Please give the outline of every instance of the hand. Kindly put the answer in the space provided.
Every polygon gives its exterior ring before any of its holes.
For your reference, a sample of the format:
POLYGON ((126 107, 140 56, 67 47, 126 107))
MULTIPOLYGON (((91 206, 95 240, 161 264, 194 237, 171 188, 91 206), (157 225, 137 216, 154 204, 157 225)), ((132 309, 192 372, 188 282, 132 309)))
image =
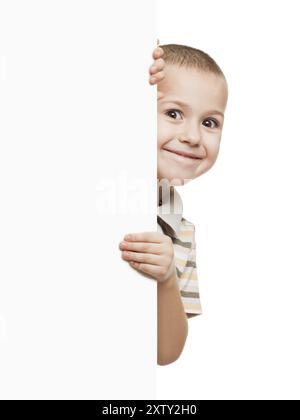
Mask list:
POLYGON ((143 232, 141 233, 134 233, 129 235, 125 235, 124 240, 119 245, 120 250, 122 250, 122 258, 126 261, 133 267, 147 274, 148 274, 159 282, 166 282, 175 276, 176 276, 176 270, 174 256, 174 250, 172 241, 170 237, 159 232, 143 232))
MULTIPOLYGON (((157 46, 154 50, 152 54, 154 61, 150 67, 149 70, 149 82, 152 86, 158 83, 162 80, 164 79, 165 75, 164 71, 165 65, 165 61, 161 58, 164 53, 163 49, 161 47, 157 46)), ((157 40, 157 45, 159 42, 159 40, 157 40)))

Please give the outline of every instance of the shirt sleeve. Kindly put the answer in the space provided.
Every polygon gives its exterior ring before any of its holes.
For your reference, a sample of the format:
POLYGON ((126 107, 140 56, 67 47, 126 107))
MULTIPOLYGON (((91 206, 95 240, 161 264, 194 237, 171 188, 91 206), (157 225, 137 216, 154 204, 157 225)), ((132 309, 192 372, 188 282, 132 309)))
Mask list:
MULTIPOLYGON (((203 313, 200 300, 196 260, 195 226, 191 223, 186 221, 184 222, 190 226, 191 236, 188 240, 192 243, 192 245, 187 256, 186 253, 185 248, 180 245, 176 245, 175 255, 181 263, 176 264, 177 272, 178 284, 183 305, 185 313, 195 316, 203 313), (184 270, 182 265, 182 264, 184 265, 184 270)), ((161 226, 157 223, 157 231, 163 233, 161 226)), ((182 238, 183 242, 187 239, 182 238)))
POLYGON ((202 314, 202 309, 200 300, 199 285, 197 270, 196 255, 196 251, 195 234, 193 234, 193 241, 191 250, 189 254, 185 269, 179 281, 179 287, 182 300, 185 312, 194 316, 202 314))

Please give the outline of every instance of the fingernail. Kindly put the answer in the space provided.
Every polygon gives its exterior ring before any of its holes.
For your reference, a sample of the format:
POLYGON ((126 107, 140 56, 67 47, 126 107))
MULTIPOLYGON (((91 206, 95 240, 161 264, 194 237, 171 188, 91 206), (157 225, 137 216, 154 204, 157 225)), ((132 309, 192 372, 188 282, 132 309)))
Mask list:
POLYGON ((150 80, 153 84, 156 80, 156 78, 151 78, 150 80))
POLYGON ((129 234, 128 234, 123 238, 126 240, 131 240, 132 236, 129 234))

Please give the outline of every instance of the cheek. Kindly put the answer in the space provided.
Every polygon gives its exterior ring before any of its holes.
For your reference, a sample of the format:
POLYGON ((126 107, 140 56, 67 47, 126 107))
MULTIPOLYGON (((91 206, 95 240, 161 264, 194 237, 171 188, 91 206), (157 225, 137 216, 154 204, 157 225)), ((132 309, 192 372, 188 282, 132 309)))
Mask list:
POLYGON ((218 136, 214 137, 212 137, 206 141, 205 142, 204 146, 205 146, 207 154, 207 157, 212 160, 214 160, 217 156, 219 151, 220 145, 220 137, 218 136))
POLYGON ((176 137, 176 132, 174 128, 163 118, 158 118, 157 123, 157 134, 158 146, 160 146, 164 144, 168 141, 176 137))

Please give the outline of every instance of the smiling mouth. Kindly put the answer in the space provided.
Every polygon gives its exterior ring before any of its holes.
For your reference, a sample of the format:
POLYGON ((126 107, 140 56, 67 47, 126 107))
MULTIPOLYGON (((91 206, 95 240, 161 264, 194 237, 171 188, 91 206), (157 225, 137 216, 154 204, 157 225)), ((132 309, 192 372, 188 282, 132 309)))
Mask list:
POLYGON ((183 153, 181 153, 174 151, 163 148, 165 149, 162 149, 168 152, 187 159, 192 160, 202 160, 203 158, 198 157, 188 156, 183 153))

